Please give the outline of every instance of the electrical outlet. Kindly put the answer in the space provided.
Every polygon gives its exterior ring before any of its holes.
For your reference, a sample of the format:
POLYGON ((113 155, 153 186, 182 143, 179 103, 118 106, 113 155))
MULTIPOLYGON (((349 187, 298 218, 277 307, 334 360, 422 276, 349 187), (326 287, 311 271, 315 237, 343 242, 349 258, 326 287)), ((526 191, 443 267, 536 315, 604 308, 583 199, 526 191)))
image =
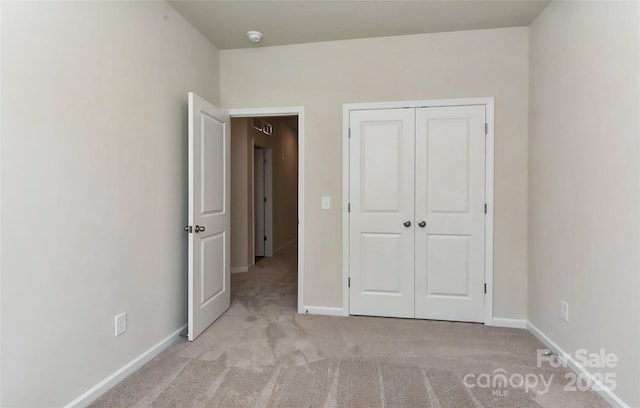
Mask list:
POLYGON ((116 337, 126 332, 127 328, 127 320, 126 313, 118 314, 115 318, 115 335, 116 337))
POLYGON ((321 199, 321 207, 323 210, 327 210, 330 209, 331 205, 331 202, 330 197, 326 196, 323 196, 321 199))
POLYGON ((561 313, 560 313, 562 320, 567 321, 568 323, 569 317, 569 306, 567 302, 563 301, 561 301, 561 313))

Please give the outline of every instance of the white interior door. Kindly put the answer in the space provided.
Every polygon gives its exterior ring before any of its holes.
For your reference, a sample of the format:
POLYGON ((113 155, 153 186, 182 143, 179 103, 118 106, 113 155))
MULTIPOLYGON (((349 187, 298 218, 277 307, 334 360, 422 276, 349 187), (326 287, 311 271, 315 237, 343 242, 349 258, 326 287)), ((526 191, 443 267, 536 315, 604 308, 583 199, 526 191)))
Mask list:
POLYGON ((417 227, 415 231, 415 318, 478 322, 484 321, 484 216, 485 194, 485 106, 458 106, 416 109, 416 203, 415 210, 417 227))
POLYGON ((264 220, 265 240, 265 248, 264 246, 265 257, 273 257, 273 246, 274 241, 273 238, 273 174, 272 157, 273 149, 269 148, 264 148, 264 159, 265 163, 264 172, 264 194, 265 198, 264 211, 265 222, 264 220))
POLYGON ((266 238, 265 225, 265 202, 266 198, 265 191, 265 150, 262 148, 254 148, 254 242, 254 257, 265 257, 265 242, 266 238))
POLYGON ((189 93, 189 172, 188 257, 188 340, 192 341, 229 308, 230 304, 230 180, 230 160, 229 117, 222 111, 193 93, 189 93))
POLYGON ((414 248, 413 244, 414 186, 414 109, 389 109, 356 111, 350 113, 351 136, 350 141, 350 201, 351 205, 350 220, 350 314, 401 317, 414 317, 414 248))

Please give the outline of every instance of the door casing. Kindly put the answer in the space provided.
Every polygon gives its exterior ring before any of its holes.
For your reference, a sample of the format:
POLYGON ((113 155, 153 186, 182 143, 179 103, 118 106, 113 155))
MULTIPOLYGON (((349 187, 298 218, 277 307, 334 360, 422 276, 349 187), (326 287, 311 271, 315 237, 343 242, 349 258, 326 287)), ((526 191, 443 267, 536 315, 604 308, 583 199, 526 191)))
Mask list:
POLYGON ((494 97, 480 97, 478 98, 465 98, 449 99, 382 102, 347 104, 343 104, 343 201, 342 205, 343 218, 343 272, 342 276, 343 300, 343 314, 347 317, 350 313, 349 289, 348 285, 350 257, 349 238, 349 222, 350 218, 349 209, 350 188, 349 184, 350 174, 350 146, 349 142, 350 112, 358 110, 411 108, 442 107, 476 105, 485 105, 485 110, 487 127, 485 149, 485 199, 487 206, 487 210, 485 218, 485 262, 484 267, 486 288, 484 325, 493 325, 493 219, 494 197, 494 97))

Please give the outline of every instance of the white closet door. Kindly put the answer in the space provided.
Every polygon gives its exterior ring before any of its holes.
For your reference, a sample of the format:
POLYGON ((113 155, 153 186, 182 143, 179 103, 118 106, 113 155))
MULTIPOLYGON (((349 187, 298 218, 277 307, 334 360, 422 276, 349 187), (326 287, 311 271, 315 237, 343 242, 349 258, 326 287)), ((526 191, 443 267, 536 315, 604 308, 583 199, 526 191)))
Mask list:
POLYGON ((350 143, 350 201, 351 205, 350 222, 350 314, 398 317, 414 317, 414 253, 413 249, 414 179, 414 151, 415 109, 377 110, 352 111, 350 115, 351 138, 350 143))
POLYGON ((416 113, 416 224, 427 223, 424 227, 416 225, 415 244, 415 318, 478 322, 484 321, 484 256, 485 106, 460 106, 455 107, 419 108, 416 113))

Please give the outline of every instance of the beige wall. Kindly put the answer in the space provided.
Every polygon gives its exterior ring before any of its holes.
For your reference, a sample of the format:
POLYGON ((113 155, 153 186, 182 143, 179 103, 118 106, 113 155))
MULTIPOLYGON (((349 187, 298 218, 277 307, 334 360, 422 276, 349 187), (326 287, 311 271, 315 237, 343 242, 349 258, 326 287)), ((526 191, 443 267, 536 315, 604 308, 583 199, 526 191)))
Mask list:
POLYGON ((2 113, 1 192, 2 222, 2 346, 2 407, 48 407, 65 405, 181 327, 186 321, 186 241, 182 228, 186 221, 187 91, 194 91, 214 103, 218 102, 218 51, 165 2, 1 2, 2 12, 2 113), (128 312, 128 332, 114 338, 114 315, 128 312))
POLYGON ((253 146, 272 149, 272 188, 273 246, 274 252, 296 239, 297 235, 297 164, 298 157, 297 134, 297 117, 267 117, 259 119, 273 125, 273 134, 268 136, 251 126, 251 119, 243 118, 231 118, 232 144, 231 151, 232 169, 231 178, 232 222, 231 226, 232 248, 232 271, 242 271, 254 264, 253 239, 254 190, 253 183, 253 146))
POLYGON ((531 25, 529 184, 529 261, 528 316, 531 323, 572 355, 581 347, 595 353, 603 348, 619 357, 616 393, 631 407, 640 407, 640 296, 640 159, 640 81, 640 49, 639 2, 552 2, 531 25), (569 302, 569 323, 560 319, 560 300, 569 302))
POLYGON ((367 39, 248 49, 221 51, 221 105, 229 108, 303 105, 305 109, 305 306, 342 307, 342 226, 341 211, 342 189, 342 108, 344 103, 423 99, 494 96, 496 101, 495 150, 495 317, 526 318, 526 260, 528 69, 528 28, 499 29, 367 39), (332 210, 320 210, 320 198, 324 195, 332 196, 332 210))
POLYGON ((297 212, 298 176, 298 149, 297 116, 279 117, 279 145, 277 151, 273 151, 273 186, 274 206, 273 210, 274 238, 274 252, 297 239, 298 216, 297 212))
POLYGON ((248 234, 250 223, 248 200, 249 189, 251 178, 249 174, 248 164, 250 159, 248 155, 247 118, 231 118, 231 125, 231 241, 231 268, 233 272, 246 268, 251 264, 250 260, 249 249, 251 246, 251 241, 248 234))

